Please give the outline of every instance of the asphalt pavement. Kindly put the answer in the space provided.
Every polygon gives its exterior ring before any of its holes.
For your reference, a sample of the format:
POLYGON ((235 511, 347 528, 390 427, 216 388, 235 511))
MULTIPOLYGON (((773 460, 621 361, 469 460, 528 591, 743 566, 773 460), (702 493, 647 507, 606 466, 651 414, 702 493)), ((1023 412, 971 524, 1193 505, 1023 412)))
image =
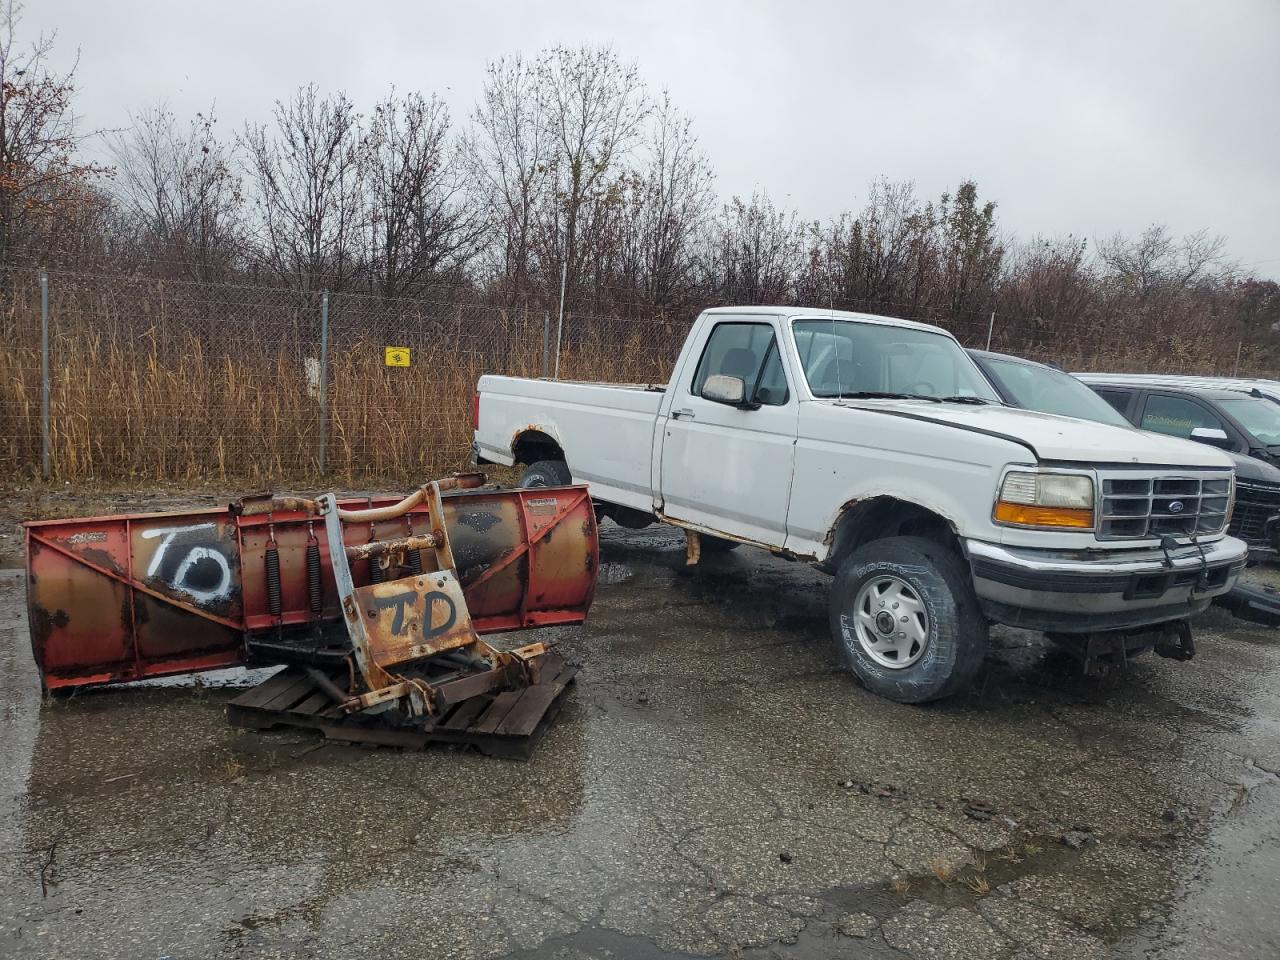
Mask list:
POLYGON ((869 695, 844 671, 826 632, 826 576, 746 548, 686 570, 682 537, 670 530, 623 531, 603 530, 601 581, 587 625, 541 632, 583 666, 563 712, 531 762, 502 761, 440 749, 412 753, 328 745, 301 732, 257 733, 228 726, 222 704, 264 674, 239 671, 43 700, 28 643, 20 573, 0 571, 0 956, 8 958, 504 958, 847 957, 976 958, 1277 958, 1280 947, 1280 631, 1244 626, 1213 610, 1196 623, 1200 654, 1189 664, 1142 656, 1125 675, 1091 680, 1038 635, 997 629, 988 663, 966 695, 925 707, 900 706, 869 695))

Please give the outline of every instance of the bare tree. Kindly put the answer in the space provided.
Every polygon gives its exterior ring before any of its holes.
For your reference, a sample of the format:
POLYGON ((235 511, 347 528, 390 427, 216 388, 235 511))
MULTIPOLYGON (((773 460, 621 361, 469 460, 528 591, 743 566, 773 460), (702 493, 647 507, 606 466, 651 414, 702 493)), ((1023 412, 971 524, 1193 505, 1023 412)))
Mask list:
POLYGON ((794 299, 798 280, 804 267, 805 231, 794 212, 778 209, 766 194, 755 194, 748 202, 736 196, 724 207, 712 230, 710 245, 710 281, 715 299, 721 302, 756 303, 785 303, 794 299))
POLYGON ((1141 297, 1146 295, 1161 285, 1166 278, 1166 271, 1173 254, 1174 242, 1163 225, 1154 225, 1146 229, 1136 240, 1118 233, 1097 243, 1098 255, 1115 279, 1141 297))
POLYGON ((481 101, 472 115, 474 131, 468 142, 468 155, 483 207, 482 214, 498 240, 491 244, 490 273, 503 290, 508 309, 529 292, 534 266, 533 238, 536 212, 542 203, 547 187, 545 160, 547 141, 534 69, 517 55, 489 63, 481 101))
POLYGON ((401 296, 445 274, 456 275, 467 265, 482 235, 481 222, 466 193, 467 182, 459 147, 451 140, 448 110, 439 99, 415 93, 397 99, 394 91, 373 110, 368 133, 364 178, 367 192, 371 277, 385 296, 401 296))
POLYGON ((394 91, 374 108, 367 135, 364 174, 370 235, 370 274, 384 296, 402 296, 445 274, 456 275, 469 261, 481 236, 480 219, 470 205, 461 151, 449 135, 449 112, 440 100, 415 93, 399 98, 394 91))
POLYGON ((652 123, 645 145, 644 165, 625 179, 625 190, 616 243, 620 282, 639 295, 641 307, 651 311, 666 312, 685 307, 697 297, 697 239, 712 215, 714 201, 712 172, 708 160, 698 147, 689 119, 676 110, 665 91, 653 114, 652 123))
POLYGON ((57 73, 47 64, 56 36, 40 36, 27 47, 19 43, 16 35, 22 12, 21 4, 8 0, 0 9, 0 263, 12 263, 55 253, 59 228, 85 219, 86 212, 78 208, 102 203, 93 181, 103 168, 78 161, 76 155, 82 139, 73 108, 75 65, 65 73, 57 73))
POLYGON ((261 124, 247 124, 240 139, 256 212, 257 256, 274 274, 301 289, 313 289, 323 284, 339 290, 363 268, 360 243, 364 237, 362 183, 363 145, 359 114, 344 94, 322 98, 313 84, 300 89, 288 102, 276 101, 273 130, 261 124))
POLYGON ((1226 240, 1225 236, 1212 234, 1203 229, 1184 236, 1178 244, 1177 257, 1173 281, 1176 286, 1183 289, 1204 285, 1214 286, 1224 284, 1234 279, 1239 272, 1239 266, 1228 259, 1225 252, 1226 240))
POLYGON ((1140 298, 1146 298, 1158 292, 1178 292, 1204 284, 1223 284, 1234 276, 1236 269, 1224 256, 1225 238, 1210 234, 1204 230, 1189 234, 1179 240, 1172 236, 1165 225, 1157 224, 1149 227, 1135 239, 1118 234, 1098 243, 1098 255, 1110 272, 1112 280, 1140 298))
POLYGON ((622 201, 622 181, 630 151, 651 108, 635 64, 623 64, 609 47, 555 47, 544 54, 535 66, 539 112, 545 127, 546 164, 552 187, 540 219, 543 260, 566 266, 570 283, 565 299, 571 303, 574 297, 580 268, 607 228, 611 211, 622 201))
POLYGON ((109 139, 116 170, 115 193, 126 221, 135 232, 137 252, 176 273, 198 281, 225 277, 235 266, 243 248, 244 233, 240 185, 228 147, 214 137, 214 112, 200 113, 181 131, 171 110, 162 103, 131 117, 131 127, 109 139))
POLYGON ((846 214, 834 219, 827 228, 819 231, 811 261, 820 264, 824 275, 810 283, 814 301, 862 310, 918 315, 929 296, 937 263, 936 214, 932 205, 923 203, 915 196, 913 183, 881 180, 871 183, 866 204, 856 217, 846 214))

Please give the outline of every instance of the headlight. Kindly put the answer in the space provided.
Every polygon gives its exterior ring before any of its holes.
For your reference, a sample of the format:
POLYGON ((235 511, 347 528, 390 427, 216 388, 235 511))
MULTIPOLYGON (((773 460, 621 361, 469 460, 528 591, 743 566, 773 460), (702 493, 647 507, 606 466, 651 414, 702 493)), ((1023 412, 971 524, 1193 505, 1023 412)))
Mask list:
POLYGON ((1095 500, 1093 479, 1089 476, 1069 474, 1057 474, 1022 471, 1011 471, 1005 475, 994 512, 995 521, 1006 525, 1051 528, 1094 529, 1095 524, 1094 507, 1095 500))

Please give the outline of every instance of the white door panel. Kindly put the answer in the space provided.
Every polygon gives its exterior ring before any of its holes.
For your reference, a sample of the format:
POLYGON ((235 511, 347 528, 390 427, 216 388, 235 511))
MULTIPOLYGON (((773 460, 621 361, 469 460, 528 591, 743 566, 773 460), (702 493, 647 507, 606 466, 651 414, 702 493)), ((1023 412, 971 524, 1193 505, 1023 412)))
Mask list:
POLYGON ((758 410, 741 410, 693 397, 696 403, 681 404, 692 409, 694 416, 666 421, 662 465, 662 486, 667 516, 767 544, 781 546, 785 537, 785 523, 791 483, 794 448, 795 410, 763 407, 758 410))
POLYGON ((798 406, 794 390, 788 390, 781 358, 769 355, 773 324, 728 321, 712 329, 705 354, 696 371, 681 370, 681 382, 673 383, 669 418, 660 423, 662 446, 660 474, 664 513, 670 518, 772 546, 782 546, 786 535, 786 519, 792 479, 798 406), (754 410, 706 400, 695 392, 699 383, 715 372, 744 377, 749 397, 766 399, 754 410), (748 359, 742 343, 717 346, 717 330, 728 327, 756 329, 749 335, 754 356, 748 359))

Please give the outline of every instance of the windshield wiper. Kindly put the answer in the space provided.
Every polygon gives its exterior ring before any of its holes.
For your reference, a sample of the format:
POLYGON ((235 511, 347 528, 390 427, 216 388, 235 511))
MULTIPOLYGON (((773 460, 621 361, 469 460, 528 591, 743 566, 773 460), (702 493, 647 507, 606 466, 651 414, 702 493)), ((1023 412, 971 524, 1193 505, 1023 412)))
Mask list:
POLYGON ((985 405, 995 403, 995 401, 976 396, 938 396, 909 393, 874 391, 859 391, 855 392, 844 392, 830 396, 842 399, 856 398, 869 399, 901 399, 924 400, 937 403, 953 403, 977 405, 985 405))
POLYGON ((847 399, 902 399, 925 400, 933 402, 942 402, 940 398, 934 396, 908 393, 872 391, 857 391, 855 392, 842 392, 828 396, 832 398, 847 399))

